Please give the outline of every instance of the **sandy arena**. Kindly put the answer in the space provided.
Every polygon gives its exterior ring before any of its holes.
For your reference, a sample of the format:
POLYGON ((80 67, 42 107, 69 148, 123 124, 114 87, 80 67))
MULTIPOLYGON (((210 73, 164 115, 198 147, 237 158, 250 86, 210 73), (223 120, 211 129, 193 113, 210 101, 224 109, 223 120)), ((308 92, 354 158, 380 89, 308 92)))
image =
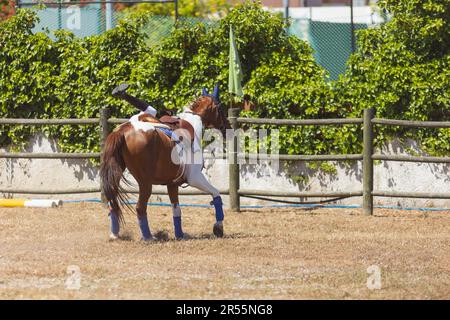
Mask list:
POLYGON ((127 240, 108 242, 109 222, 102 204, 83 203, 79 204, 65 204, 62 208, 44 209, 22 208, 0 208, 0 299, 276 299, 450 299, 450 213, 376 210, 373 217, 360 216, 360 209, 323 209, 307 210, 298 208, 246 210, 239 214, 226 211, 225 238, 217 239, 212 236, 213 209, 201 208, 183 208, 184 230, 192 236, 193 240, 173 241, 171 207, 149 207, 150 223, 153 232, 165 230, 169 232, 170 240, 151 243, 139 242, 140 235, 134 214, 126 214, 127 224, 124 229, 127 240), (366 285, 371 274, 367 270, 372 264, 381 268, 381 289, 369 289, 366 285), (79 283, 67 269, 80 271, 79 283))

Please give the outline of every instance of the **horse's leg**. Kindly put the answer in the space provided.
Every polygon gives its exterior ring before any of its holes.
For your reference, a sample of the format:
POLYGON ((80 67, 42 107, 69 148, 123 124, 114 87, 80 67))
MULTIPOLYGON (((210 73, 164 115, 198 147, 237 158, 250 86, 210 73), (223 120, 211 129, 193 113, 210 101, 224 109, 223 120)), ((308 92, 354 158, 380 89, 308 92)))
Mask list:
POLYGON ((111 224, 111 229, 110 238, 111 240, 115 240, 119 239, 120 225, 119 219, 118 216, 114 210, 110 207, 109 218, 110 216, 111 224))
POLYGON ((183 239, 184 235, 183 231, 182 230, 182 221, 181 216, 182 214, 180 206, 179 206, 178 187, 177 185, 168 185, 167 188, 169 196, 172 206, 173 217, 174 229, 176 239, 183 239))
POLYGON ((186 167, 186 177, 187 183, 191 186, 199 189, 208 193, 212 195, 213 199, 212 203, 215 208, 216 222, 214 225, 213 231, 216 236, 221 237, 223 236, 223 219, 224 221, 223 203, 219 191, 215 187, 211 185, 202 172, 202 164, 187 164, 186 167))
POLYGON ((155 240, 151 233, 148 223, 147 214, 147 202, 151 195, 152 189, 152 185, 140 184, 139 187, 139 196, 138 201, 136 207, 138 222, 142 235, 142 240, 146 241, 151 240, 155 240))

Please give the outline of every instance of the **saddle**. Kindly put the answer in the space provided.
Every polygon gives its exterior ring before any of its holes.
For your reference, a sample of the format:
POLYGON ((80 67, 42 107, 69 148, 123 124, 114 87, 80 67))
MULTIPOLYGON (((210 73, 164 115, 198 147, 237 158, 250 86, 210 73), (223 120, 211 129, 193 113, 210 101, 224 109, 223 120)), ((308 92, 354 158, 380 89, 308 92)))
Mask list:
MULTIPOLYGON (((143 114, 138 117, 139 121, 153 123, 158 128, 158 124, 162 124, 161 128, 165 128, 174 131, 178 129, 183 129, 188 132, 191 139, 191 144, 194 140, 194 130, 192 126, 189 122, 179 118, 175 116, 165 115, 161 116, 159 119, 152 116, 148 114, 143 114)), ((182 135, 178 138, 183 139, 182 135)))

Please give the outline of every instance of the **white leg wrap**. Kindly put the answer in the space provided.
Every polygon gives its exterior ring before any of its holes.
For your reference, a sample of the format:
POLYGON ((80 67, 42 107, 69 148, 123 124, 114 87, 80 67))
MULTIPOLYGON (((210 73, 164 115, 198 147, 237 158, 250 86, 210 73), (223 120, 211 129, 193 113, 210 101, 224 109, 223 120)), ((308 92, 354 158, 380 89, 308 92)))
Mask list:
POLYGON ((172 207, 173 217, 181 217, 181 209, 179 205, 177 204, 172 204, 172 207))

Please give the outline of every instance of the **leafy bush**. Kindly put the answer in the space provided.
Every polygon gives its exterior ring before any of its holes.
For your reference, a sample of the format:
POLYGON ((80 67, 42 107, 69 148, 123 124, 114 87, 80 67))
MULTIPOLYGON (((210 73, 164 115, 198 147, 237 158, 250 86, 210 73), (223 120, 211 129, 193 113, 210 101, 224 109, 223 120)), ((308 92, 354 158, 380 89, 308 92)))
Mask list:
MULTIPOLYGON (((375 107, 377 117, 414 120, 435 120, 446 121, 450 120, 450 1, 444 0, 423 1, 419 0, 385 0, 378 3, 393 15, 392 20, 379 28, 358 31, 358 51, 349 59, 347 73, 336 83, 335 92, 339 102, 348 112, 348 116, 360 116, 363 108, 375 107)), ((395 135, 414 138, 421 141, 424 148, 430 153, 448 155, 450 151, 450 129, 433 130, 390 128, 379 128, 378 138, 379 142, 385 141, 387 137, 395 135)))
MULTIPOLYGON (((35 15, 28 11, 23 11, 0 24, 0 113, 2 117, 44 118, 48 115, 47 111, 57 102, 53 91, 54 87, 53 80, 59 73, 59 59, 58 50, 54 42, 42 33, 35 34, 31 32, 35 22, 35 15)), ((32 131, 29 127, 25 129, 17 125, 1 132, 0 141, 2 145, 13 143, 23 142, 26 135, 32 131)))
MULTIPOLYGON (((449 120, 449 20, 449 0, 419 1, 401 1, 385 0, 380 3, 393 14, 393 20, 380 28, 359 32, 358 51, 350 58, 347 73, 335 83, 326 81, 326 72, 314 61, 311 48, 307 43, 286 33, 286 24, 281 17, 264 10, 258 2, 247 2, 234 8, 213 27, 202 24, 181 23, 159 46, 149 48, 146 43, 145 27, 148 21, 148 14, 135 14, 119 23, 117 27, 101 35, 78 39, 68 32, 60 31, 55 34, 56 40, 43 33, 31 33, 37 15, 28 10, 19 10, 17 15, 0 24, 0 116, 34 118, 84 118, 98 116, 99 108, 112 105, 115 117, 128 117, 136 110, 123 101, 112 98, 109 92, 120 82, 132 83, 131 91, 158 107, 180 109, 198 95, 202 86, 211 87, 220 80, 224 106, 230 101, 226 92, 228 77, 228 28, 233 25, 244 74, 244 90, 258 107, 255 111, 244 112, 246 116, 295 118, 361 117, 363 108, 376 107, 378 117, 424 120, 449 120)), ((359 126, 347 125, 343 126, 282 128, 280 133, 281 151, 291 154, 361 153, 361 131, 359 126)), ((66 126, 59 128, 44 128, 46 133, 57 138, 64 151, 98 151, 98 133, 95 127, 66 126)), ((449 129, 431 131, 421 129, 409 131, 409 136, 420 140, 428 151, 435 154, 449 154, 449 129)), ((19 127, 11 128, 4 126, 0 133, 0 143, 21 146, 32 131, 19 127)), ((378 143, 395 133, 404 133, 398 128, 379 130, 378 143)))
MULTIPOLYGON (((1 117, 38 117, 83 118, 96 116, 100 107, 107 105, 115 107, 114 116, 128 116, 136 111, 131 106, 110 96, 113 87, 123 81, 131 82, 136 93, 158 107, 181 108, 195 97, 203 86, 211 87, 220 80, 222 92, 226 90, 228 75, 228 36, 230 24, 234 26, 248 92, 258 97, 260 103, 265 106, 260 115, 282 116, 287 117, 290 109, 296 109, 299 114, 308 109, 306 116, 319 116, 331 91, 323 79, 324 71, 313 61, 311 48, 304 42, 287 34, 283 18, 263 10, 259 3, 248 2, 235 8, 212 29, 202 24, 181 24, 159 46, 152 48, 145 46, 145 35, 140 31, 145 24, 147 15, 133 15, 133 19, 125 19, 115 28, 101 35, 79 39, 65 31, 56 32, 55 42, 43 33, 32 34, 31 30, 36 20, 35 14, 27 10, 20 10, 17 16, 0 26, 0 35, 5 49, 0 52, 1 84, 1 117), (280 82, 279 93, 272 85, 274 81, 280 82), (287 109, 280 109, 279 101, 286 102, 287 109), (22 41, 17 43, 17 34, 22 41), (300 97, 293 90, 298 90, 300 97)), ((65 151, 97 150, 98 135, 94 127, 65 126, 57 130, 46 128, 46 133, 59 138, 59 143, 65 151)), ((19 131, 3 130, 2 144, 23 142, 28 131, 17 129, 19 131)), ((224 94, 224 105, 228 104, 228 97, 224 94)))
MULTIPOLYGON (((111 90, 119 83, 127 80, 138 56, 147 49, 142 43, 143 37, 139 31, 141 25, 145 23, 145 19, 129 20, 121 22, 117 27, 101 35, 78 39, 66 31, 57 31, 55 42, 43 33, 32 33, 31 30, 37 20, 36 14, 32 11, 24 9, 0 25, 0 108, 0 116, 15 118, 85 118, 98 116, 99 109, 105 105, 121 107, 110 95, 111 90)), ((98 151, 98 130, 93 126, 65 126, 58 129, 53 126, 43 129, 47 134, 59 138, 59 143, 65 151, 98 151)), ((10 144, 21 147, 33 129, 16 126, 1 131, 0 140, 1 145, 10 144)), ((119 110, 118 116, 132 112, 132 107, 125 110, 119 110)))

